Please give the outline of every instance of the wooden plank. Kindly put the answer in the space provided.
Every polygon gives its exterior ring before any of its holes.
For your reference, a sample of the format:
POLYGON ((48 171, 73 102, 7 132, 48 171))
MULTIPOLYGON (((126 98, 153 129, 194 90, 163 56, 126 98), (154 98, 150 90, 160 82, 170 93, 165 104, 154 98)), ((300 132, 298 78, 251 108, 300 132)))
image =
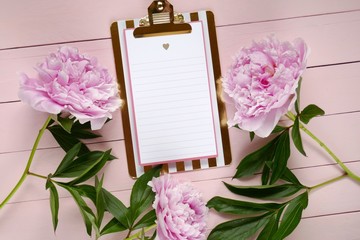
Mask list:
MULTIPOLYGON (((299 239, 303 230, 312 240, 311 235, 317 229, 318 235, 327 230, 325 223, 334 224, 340 224, 341 227, 334 229, 336 236, 354 236, 353 234, 358 232, 352 230, 345 234, 348 228, 346 226, 352 222, 358 223, 360 216, 360 195, 354 194, 358 189, 358 184, 346 179, 340 181, 311 193, 310 192, 309 207, 304 211, 303 219, 295 233, 288 239, 299 239), (321 227, 312 229, 309 221, 314 223, 325 222, 321 227), (353 221, 347 221, 343 222, 345 216, 353 221)), ((2 223, 0 227, 1 236, 5 239, 18 239, 27 228, 30 239, 56 239, 53 235, 48 204, 48 200, 39 198, 38 201, 31 201, 19 203, 9 204, 0 212, 0 219, 2 223), (39 232, 34 230, 39 228, 39 232), (28 221, 31 217, 32 221, 28 221)), ((78 212, 76 207, 71 198, 60 198, 60 205, 59 228, 56 235, 59 240, 72 229, 72 237, 76 236, 80 239, 86 238, 80 214, 78 212)), ((313 185, 339 174, 338 170, 332 166, 324 166, 319 169, 306 169, 296 170, 295 173, 306 184, 313 185)), ((240 199, 227 191, 220 180, 230 182, 231 178, 224 178, 214 180, 193 182, 194 186, 203 193, 204 200, 208 200, 213 196, 218 195, 240 199)), ((208 217, 208 227, 211 228, 223 221, 230 219, 229 216, 221 215, 217 214, 211 210, 208 217)), ((130 190, 118 191, 112 193, 127 205, 129 202, 130 190)), ((348 167, 355 169, 358 174, 360 173, 360 162, 348 164, 348 167)), ((256 182, 251 180, 246 182, 247 184, 256 182)), ((108 239, 114 239, 115 234, 108 239)), ((182 175, 176 177, 184 179, 182 175)), ((337 239, 335 238, 325 238, 328 239, 337 239)), ((355 239, 353 238, 343 238, 346 239, 355 239)))
MULTIPOLYGON (((116 141, 97 144, 92 144, 89 146, 93 149, 105 150, 111 148, 113 149, 112 154, 119 158, 109 163, 105 169, 105 187, 111 191, 122 191, 131 189, 134 180, 128 174, 125 150, 123 141, 116 141)), ((233 148, 234 162, 228 167, 224 167, 213 169, 198 171, 193 171, 179 174, 178 177, 189 180, 198 182, 202 182, 206 185, 208 181, 218 182, 218 185, 212 190, 203 188, 208 196, 216 195, 223 184, 218 179, 225 179, 229 180, 234 174, 240 159, 254 147, 260 143, 249 144, 239 139, 249 139, 245 136, 235 135, 241 142, 237 148, 233 148), (215 175, 217 180, 213 180, 215 175)), ((308 158, 303 157, 299 154, 293 154, 289 163, 290 167, 302 173, 312 171, 315 176, 310 181, 305 183, 310 186, 322 180, 325 170, 337 173, 339 168, 333 165, 334 161, 311 142, 303 141, 306 143, 305 148, 308 154, 308 158), (307 168, 321 166, 317 168, 307 168)), ((0 199, 3 199, 15 184, 22 173, 25 166, 29 154, 28 150, 23 152, 19 152, 0 154, 0 170, 1 182, 8 183, 0 185, 0 199)), ((353 140, 358 138, 360 131, 350 131, 355 136, 344 135, 344 133, 349 134, 349 132, 339 128, 337 132, 331 132, 335 135, 331 137, 324 136, 327 141, 333 139, 336 144, 329 146, 335 150, 341 150, 339 157, 348 163, 352 167, 352 162, 360 160, 360 151, 357 145, 359 141, 353 140), (338 139, 343 139, 340 144, 338 139)), ((44 149, 37 152, 31 171, 46 176, 55 171, 55 167, 58 165, 64 154, 62 150, 57 148, 53 149, 44 149)), ((32 201, 38 199, 43 199, 48 197, 48 193, 44 190, 44 183, 43 179, 28 177, 21 190, 10 202, 32 201)), ((332 121, 338 123, 341 116, 345 119, 347 119, 345 115, 331 116, 332 121)), ((330 129, 331 127, 320 120, 318 128, 330 129)), ((354 171, 360 175, 359 163, 355 163, 354 171)), ((65 197, 70 195, 60 190, 60 196, 65 197)), ((353 118, 354 122, 358 121, 360 117, 360 112, 357 119, 353 118)), ((344 126, 349 126, 351 122, 348 123, 344 126)), ((250 184, 245 181, 244 184, 250 184)))
MULTIPOLYGON (((112 22, 119 19, 125 19, 141 17, 147 14, 146 10, 151 1, 142 0, 132 2, 130 6, 124 1, 120 1, 112 0, 104 2, 89 1, 83 0, 74 1, 68 0, 58 2, 38 0, 28 1, 24 0, 18 1, 3 0, 0 12, 0 49, 33 45, 84 40, 91 39, 107 38, 110 36, 109 27, 112 22)), ((195 11, 205 9, 214 11, 218 25, 223 25, 271 20, 316 15, 360 9, 360 3, 356 0, 319 0, 315 2, 310 0, 302 1, 294 1, 278 0, 276 3, 259 0, 250 1, 226 0, 221 1, 211 0, 192 1, 188 0, 174 0, 170 2, 174 5, 176 12, 184 12, 195 11)))
MULTIPOLYGON (((341 62, 356 61, 360 60, 360 50, 357 46, 360 39, 360 33, 352 31, 360 24, 360 12, 340 14, 331 17, 327 16, 322 16, 300 19, 252 24, 251 27, 244 25, 218 28, 218 37, 223 76, 226 75, 227 69, 235 52, 243 46, 248 46, 253 39, 260 39, 273 32, 281 38, 291 40, 296 37, 301 36, 307 41, 312 50, 308 63, 308 66, 332 64, 341 62), (319 31, 321 35, 315 35, 319 31), (334 37, 334 32, 338 33, 334 37)), ((308 69, 304 76, 304 99, 305 103, 308 96, 313 98, 308 102, 314 102, 315 97, 328 113, 335 113, 359 110, 359 97, 353 85, 357 83, 360 74, 357 70, 359 63, 346 65, 334 66, 317 69, 308 69), (344 96, 334 101, 327 101, 333 97, 333 91, 344 96), (320 95, 314 91, 325 86, 327 90, 320 95)), ((56 51, 57 46, 45 46, 33 48, 0 51, 0 65, 4 67, 0 73, 0 89, 7 89, 0 94, 0 102, 18 101, 18 72, 24 72, 31 76, 36 76, 33 66, 40 62, 51 52, 56 51)), ((101 41, 76 43, 70 45, 78 47, 80 51, 98 58, 100 64, 107 67, 112 75, 116 76, 110 39, 101 41)))
POLYGON ((334 114, 344 112, 360 111, 360 95, 357 90, 356 86, 360 77, 360 72, 356 69, 360 69, 360 63, 352 63, 354 64, 349 64, 307 69, 303 75, 301 95, 301 107, 303 108, 310 104, 315 104, 321 107, 328 114, 334 114))
MULTIPOLYGON (((1 121, 0 131, 1 131, 0 139, 1 143, 0 149, 0 153, 16 151, 30 150, 37 135, 39 130, 47 118, 48 114, 36 111, 27 105, 19 102, 16 103, 0 104, 0 112, 5 114, 1 121), (21 119, 21 123, 17 122, 21 119)), ((122 122, 119 110, 113 113, 113 119, 100 130, 96 132, 104 137, 94 139, 86 142, 88 143, 93 142, 110 141, 123 139, 123 133, 122 122)), ((58 145, 50 133, 46 131, 40 144, 40 148, 56 147, 58 145)))
POLYGON ((231 65, 231 58, 242 46, 250 46, 253 40, 260 40, 269 35, 274 34, 278 39, 291 41, 296 38, 300 37, 304 39, 307 44, 311 49, 311 54, 308 62, 308 66, 312 66, 345 62, 359 61, 360 49, 351 39, 360 39, 360 32, 353 29, 357 29, 360 23, 360 11, 356 12, 344 13, 333 15, 316 16, 312 17, 295 19, 289 19, 285 21, 265 22, 246 25, 241 25, 225 27, 217 29, 217 35, 219 44, 220 60, 224 69, 231 65))
MULTIPOLYGON (((352 240, 357 240, 360 233, 360 231, 357 225, 360 219, 360 212, 353 212, 353 213, 325 216, 307 219, 303 219, 298 226, 290 236, 286 237, 286 240, 297 240, 301 239, 314 240, 324 239, 329 240, 337 240, 341 239, 352 240)), ((207 231, 208 235, 211 231, 211 228, 207 231)), ((257 238, 252 238, 248 240, 254 240, 257 238)))
POLYGON ((360 220, 360 212, 356 212, 352 213, 344 214, 339 215, 327 216, 302 220, 298 227, 288 239, 291 240, 305 239, 310 240, 319 240, 320 235, 321 237, 320 239, 333 240, 345 239, 350 240, 355 240, 359 239, 360 231, 358 224, 360 220))
MULTIPOLYGON (((0 144, 0 153, 6 153, 22 151, 29 151, 31 148, 38 131, 45 120, 46 116, 35 111, 26 105, 17 103, 5 104, 0 105, 0 112, 6 113, 6 117, 1 118, 0 131, 2 133, 0 137, 2 144, 0 144), (17 104, 19 107, 12 107, 17 104)), ((332 148, 335 153, 339 154, 339 157, 345 161, 360 160, 360 151, 358 144, 360 133, 360 128, 359 124, 360 117, 360 113, 353 113, 316 118, 310 122, 309 127, 316 135, 332 148)), ((248 133, 231 127, 230 132, 231 146, 234 165, 247 154, 261 145, 261 139, 256 139, 253 143, 249 143, 248 133)), ((106 125, 100 132, 104 137, 95 141, 112 141, 122 139, 122 126, 120 114, 115 113, 112 121, 106 125)), ((304 135, 304 146, 310 158, 312 158, 311 162, 315 165, 324 164, 323 159, 328 159, 327 155, 315 147, 313 141, 304 135)), ((40 148, 46 148, 59 146, 47 131, 40 143, 40 148)), ((299 159, 304 159, 295 165, 297 166, 306 166, 310 160, 299 155, 295 155, 299 159)), ((333 161, 325 160, 326 164, 333 161)), ((230 118, 231 111, 228 113, 230 118)))
MULTIPOLYGON (((358 124, 360 117, 360 113, 355 114, 341 115, 314 119, 309 128, 316 129, 316 135, 325 141, 334 152, 338 154, 343 161, 352 161, 360 159, 360 152, 357 145, 360 131, 358 124), (337 140, 342 138, 342 142, 337 140), (334 129, 329 132, 328 129, 334 129)), ((250 144, 246 133, 236 129, 230 130, 232 142, 233 164, 229 167, 214 169, 205 171, 207 176, 229 177, 233 175, 239 160, 252 150, 260 146, 261 142, 259 139, 250 144)), ((333 163, 333 160, 323 151, 315 145, 313 141, 308 138, 304 137, 304 146, 309 158, 304 157, 293 149, 293 156, 289 163, 292 168, 300 168, 312 166, 316 166, 333 163)), ((2 181, 10 183, 15 183, 22 171, 29 153, 28 151, 25 152, 19 152, 0 154, 0 160, 2 175, 2 181), (8 173, 8 169, 12 169, 10 176, 8 173)), ((124 160, 111 162, 111 168, 109 179, 117 178, 119 169, 123 172, 120 179, 116 182, 124 183, 126 187, 130 188, 132 181, 127 181, 127 167, 125 163, 125 153, 122 142, 107 142, 94 147, 96 149, 102 149, 113 148, 115 156, 118 156, 124 160)), ((46 175, 54 170, 53 168, 63 155, 62 150, 58 149, 43 150, 38 152, 34 166, 35 170, 39 169, 42 174, 46 175)), ((13 140, 9 137, 5 143, 10 143, 10 146, 15 145, 15 150, 19 148, 19 141, 23 139, 20 134, 19 138, 13 140)), ((184 177, 191 179, 201 179, 202 175, 198 175, 196 172, 184 173, 184 177)), ((12 184, 8 184, 7 188, 0 191, 5 194, 10 188, 12 184)), ((31 145, 31 141, 27 139, 21 142, 31 145)), ((43 147, 49 144, 50 140, 42 143, 43 147)), ((115 185, 112 190, 118 189, 115 185)), ((11 134, 8 134, 3 136, 11 136, 11 134)))

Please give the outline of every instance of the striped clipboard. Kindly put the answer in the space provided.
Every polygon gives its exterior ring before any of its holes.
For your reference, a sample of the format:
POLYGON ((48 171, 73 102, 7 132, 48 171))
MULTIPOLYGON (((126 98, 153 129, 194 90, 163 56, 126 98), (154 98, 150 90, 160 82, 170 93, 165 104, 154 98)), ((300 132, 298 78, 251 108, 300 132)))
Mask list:
MULTIPOLYGON (((125 102, 122 111, 122 117, 129 174, 136 178, 159 163, 163 164, 164 170, 170 173, 204 169, 229 165, 231 161, 231 156, 225 106, 218 95, 220 85, 216 83, 221 76, 215 25, 213 12, 207 11, 202 11, 190 13, 174 14, 171 4, 166 1, 154 1, 149 8, 149 16, 141 19, 115 21, 111 26, 112 41, 117 75, 121 90, 120 96, 125 102), (152 46, 158 39, 164 48, 160 51, 170 54, 167 48, 172 48, 175 44, 166 42, 182 36, 185 40, 182 50, 190 44, 196 44, 196 41, 192 40, 185 44, 189 27, 194 37, 201 36, 201 43, 203 50, 197 47, 190 53, 198 51, 203 54, 203 62, 200 56, 198 64, 204 63, 204 79, 200 76, 190 82, 199 81, 199 89, 206 89, 201 87, 201 83, 208 84, 208 90, 204 91, 205 96, 210 96, 208 105, 204 105, 204 114, 198 114, 200 126, 206 125, 207 114, 205 109, 211 109, 211 121, 209 120, 209 129, 213 129, 213 134, 204 128, 203 146, 197 141, 191 142, 194 137, 200 135, 195 132, 182 136, 183 131, 174 132, 179 134, 180 141, 172 141, 162 137, 163 132, 173 133, 171 129, 160 131, 156 130, 151 136, 153 144, 146 143, 145 132, 151 130, 154 125, 149 126, 143 121, 153 117, 145 114, 143 119, 140 110, 144 109, 141 100, 151 101, 155 90, 150 90, 143 81, 150 83, 155 79, 167 77, 166 72, 153 70, 158 66, 173 67, 165 62, 160 64, 158 60, 144 66, 140 59, 146 62, 146 58, 138 55, 151 54, 137 49, 143 46, 152 46), (136 45, 138 40, 136 35, 140 35, 141 45, 136 45), (152 72, 156 72, 158 77, 152 77, 152 72), (194 153, 200 150, 204 153, 194 153), (139 94, 140 90, 146 94, 139 94), (172 39, 165 36, 171 35, 172 39)), ((188 66, 192 60, 177 58, 179 66, 174 75, 178 75, 183 78, 187 75, 179 70, 183 65, 186 70, 192 70, 192 65, 188 66)), ((187 78, 181 82, 177 81, 173 88, 175 92, 177 88, 186 87, 187 78)), ((184 114, 191 115, 186 110, 201 103, 196 99, 184 110, 184 114)), ((160 54, 152 54, 152 58, 161 58, 160 54)), ((162 124, 157 124, 154 129, 162 129, 162 124)), ((196 68, 196 74, 201 74, 201 68, 196 68)), ((150 108, 152 113, 156 115, 158 110, 150 108)), ((160 99, 164 100, 164 96, 154 95, 160 99)), ((188 130, 186 123, 180 126, 188 130)), ((168 94, 175 100, 175 94, 168 94)), ((171 140, 175 139, 179 136, 172 136, 171 140)), ((199 105, 195 110, 203 108, 199 105)), ((176 55, 182 55, 179 51, 176 55)))

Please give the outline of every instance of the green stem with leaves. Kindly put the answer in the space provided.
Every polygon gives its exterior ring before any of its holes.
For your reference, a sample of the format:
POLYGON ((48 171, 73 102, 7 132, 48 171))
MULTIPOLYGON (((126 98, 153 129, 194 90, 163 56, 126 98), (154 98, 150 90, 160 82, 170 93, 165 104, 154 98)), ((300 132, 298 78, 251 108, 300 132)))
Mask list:
MULTIPOLYGON (((335 161, 346 173, 349 177, 356 181, 360 182, 360 177, 355 174, 331 151, 327 145, 318 138, 309 130, 302 124, 300 123, 299 125, 300 129, 308 135, 324 149, 335 161)), ((290 120, 295 121, 296 117, 293 113, 289 111, 286 116, 287 116, 290 120)))
POLYGON ((50 115, 46 120, 44 124, 40 130, 32 148, 27 164, 23 173, 17 184, 15 186, 5 199, 1 202, 0 207, 0 209, 10 200, 20 187, 22 185, 26 178, 29 174, 29 170, 31 165, 36 151, 40 141, 51 119, 50 115))
POLYGON ((153 225, 152 225, 146 228, 142 231, 139 231, 135 234, 126 238, 125 240, 133 240, 138 238, 141 237, 142 234, 147 232, 157 227, 157 225, 155 224, 153 225))

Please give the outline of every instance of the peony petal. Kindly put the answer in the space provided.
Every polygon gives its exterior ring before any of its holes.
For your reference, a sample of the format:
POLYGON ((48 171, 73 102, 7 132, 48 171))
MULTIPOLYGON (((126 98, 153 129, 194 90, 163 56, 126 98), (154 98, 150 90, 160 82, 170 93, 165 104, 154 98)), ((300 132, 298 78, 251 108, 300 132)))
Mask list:
POLYGON ((98 130, 102 128, 108 118, 106 117, 102 117, 104 118, 98 118, 90 120, 91 125, 91 129, 94 130, 98 130))
POLYGON ((36 110, 44 112, 47 112, 51 114, 58 114, 62 111, 63 107, 57 104, 50 100, 49 99, 45 94, 39 91, 27 90, 23 90, 18 92, 19 99, 33 107, 36 110))
POLYGON ((278 123, 280 119, 288 110, 289 106, 292 101, 292 99, 288 99, 287 103, 284 104, 282 108, 273 109, 266 117, 266 120, 264 120, 264 124, 259 128, 255 131, 254 131, 256 135, 263 138, 269 136, 275 127, 278 123))
POLYGON ((261 127, 267 116, 264 114, 261 115, 256 117, 255 117, 244 119, 239 123, 239 127, 244 130, 252 132, 255 131, 261 127))

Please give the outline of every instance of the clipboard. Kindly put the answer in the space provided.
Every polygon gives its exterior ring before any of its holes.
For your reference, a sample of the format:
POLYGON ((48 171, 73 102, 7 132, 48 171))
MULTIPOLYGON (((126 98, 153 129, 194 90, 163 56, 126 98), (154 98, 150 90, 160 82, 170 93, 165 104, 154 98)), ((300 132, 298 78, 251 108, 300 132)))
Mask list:
POLYGON ((135 178, 159 164, 163 164, 163 170, 170 173, 204 169, 229 165, 231 161, 231 154, 225 107, 218 93, 221 85, 216 82, 221 78, 221 71, 218 50, 214 17, 213 13, 209 11, 203 11, 178 14, 174 12, 173 7, 167 0, 156 0, 148 7, 148 16, 139 19, 115 21, 111 26, 111 31, 117 78, 121 89, 120 96, 125 103, 121 110, 129 175, 135 178))

